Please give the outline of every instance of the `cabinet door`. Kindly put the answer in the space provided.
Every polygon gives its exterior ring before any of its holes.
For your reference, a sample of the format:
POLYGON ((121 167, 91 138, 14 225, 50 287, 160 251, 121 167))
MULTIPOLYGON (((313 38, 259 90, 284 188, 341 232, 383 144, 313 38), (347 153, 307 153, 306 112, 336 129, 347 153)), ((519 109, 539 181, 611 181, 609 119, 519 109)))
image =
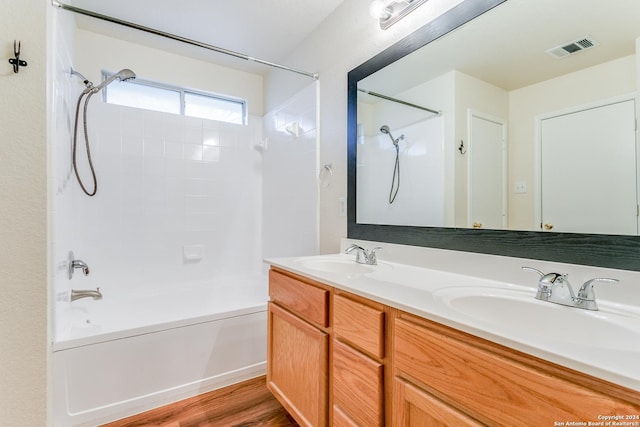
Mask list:
POLYGON ((383 365, 375 361, 338 341, 334 341, 333 356, 333 399, 334 407, 338 407, 356 423, 361 426, 366 427, 382 426, 384 421, 383 365))
POLYGON ((393 402, 393 415, 394 419, 393 424, 396 427, 439 427, 462 426, 481 426, 481 424, 472 419, 429 394, 403 380, 396 378, 395 383, 393 402))
POLYGON ((419 319, 420 324, 398 318, 394 325, 394 359, 395 374, 421 383, 423 388, 436 395, 446 396, 467 413, 482 421, 496 425, 524 425, 539 426, 550 425, 559 420, 574 420, 597 421, 600 414, 638 414, 638 406, 607 394, 612 388, 604 382, 600 383, 602 389, 592 389, 593 382, 586 378, 579 383, 540 370, 541 364, 531 365, 514 360, 515 354, 512 350, 504 351, 494 344, 480 346, 481 340, 463 334, 419 319))
POLYGON ((269 388, 282 404, 296 419, 300 425, 318 427, 327 425, 328 403, 328 361, 329 335, 314 327, 271 302, 270 301, 268 323, 268 352, 267 383, 269 388))

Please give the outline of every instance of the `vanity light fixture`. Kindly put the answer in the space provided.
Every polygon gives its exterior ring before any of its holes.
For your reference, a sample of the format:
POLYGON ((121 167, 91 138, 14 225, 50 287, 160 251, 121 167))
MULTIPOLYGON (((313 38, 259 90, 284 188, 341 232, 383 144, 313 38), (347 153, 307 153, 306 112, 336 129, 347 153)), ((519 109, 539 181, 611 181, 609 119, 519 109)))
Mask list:
POLYGON ((392 0, 390 3, 386 4, 381 0, 374 0, 371 4, 369 10, 371 15, 379 20, 379 24, 381 29, 385 30, 403 18, 418 7, 429 0, 392 0))

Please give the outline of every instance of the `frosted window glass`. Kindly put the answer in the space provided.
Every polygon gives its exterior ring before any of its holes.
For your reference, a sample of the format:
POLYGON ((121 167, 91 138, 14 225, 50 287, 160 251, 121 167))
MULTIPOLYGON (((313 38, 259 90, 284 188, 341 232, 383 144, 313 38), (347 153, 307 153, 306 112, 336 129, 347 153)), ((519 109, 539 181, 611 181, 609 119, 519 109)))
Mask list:
POLYGON ((108 103, 138 108, 170 113, 181 114, 180 103, 180 99, 181 95, 179 91, 139 84, 134 84, 116 81, 109 85, 106 94, 106 102, 108 103))
POLYGON ((188 116, 212 120, 222 121, 230 123, 244 124, 244 104, 238 101, 228 100, 185 92, 185 115, 188 116))

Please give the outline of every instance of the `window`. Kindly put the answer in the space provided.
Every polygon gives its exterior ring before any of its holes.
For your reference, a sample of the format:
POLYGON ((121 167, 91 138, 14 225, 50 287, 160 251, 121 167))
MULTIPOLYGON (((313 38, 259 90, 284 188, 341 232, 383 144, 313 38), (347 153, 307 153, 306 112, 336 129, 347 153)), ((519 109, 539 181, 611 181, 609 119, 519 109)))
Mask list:
MULTIPOLYGON (((103 89, 103 98, 105 102, 120 105, 188 116, 237 124, 246 124, 246 101, 240 99, 158 83, 142 80, 137 78, 126 82, 116 81, 103 89)), ((114 74, 103 71, 103 80, 107 79, 114 74)))

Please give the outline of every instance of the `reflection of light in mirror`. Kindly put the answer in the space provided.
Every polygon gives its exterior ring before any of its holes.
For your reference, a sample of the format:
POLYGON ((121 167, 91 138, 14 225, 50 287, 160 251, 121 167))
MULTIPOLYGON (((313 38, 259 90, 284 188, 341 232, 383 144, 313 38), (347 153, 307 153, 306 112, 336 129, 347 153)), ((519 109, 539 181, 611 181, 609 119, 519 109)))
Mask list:
POLYGON ((373 1, 372 1, 369 7, 369 13, 371 17, 375 19, 379 19, 382 15, 385 8, 385 3, 381 0, 375 0, 373 1))
POLYGON ((401 155, 415 157, 428 155, 428 144, 420 143, 416 144, 409 140, 405 140, 406 145, 404 149, 401 148, 401 155))

